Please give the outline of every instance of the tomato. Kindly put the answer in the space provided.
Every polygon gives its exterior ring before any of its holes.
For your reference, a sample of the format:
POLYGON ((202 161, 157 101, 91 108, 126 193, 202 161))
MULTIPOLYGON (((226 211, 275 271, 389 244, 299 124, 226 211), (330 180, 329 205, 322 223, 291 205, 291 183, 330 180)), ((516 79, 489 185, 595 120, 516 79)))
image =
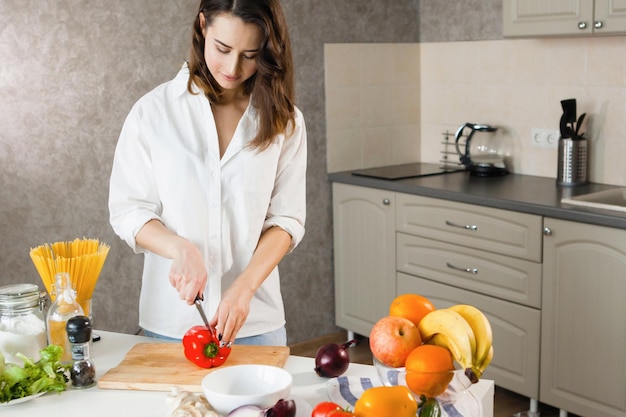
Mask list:
POLYGON ((344 409, 339 405, 333 402, 322 402, 317 404, 313 410, 311 417, 354 417, 354 414, 344 409))

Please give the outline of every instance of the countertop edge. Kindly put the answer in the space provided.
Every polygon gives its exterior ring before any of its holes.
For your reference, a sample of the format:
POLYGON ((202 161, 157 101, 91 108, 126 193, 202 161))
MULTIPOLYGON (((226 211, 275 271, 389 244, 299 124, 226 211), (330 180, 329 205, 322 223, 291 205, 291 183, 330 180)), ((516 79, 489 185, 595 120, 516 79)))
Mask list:
POLYGON ((613 185, 590 183, 578 186, 566 187, 556 185, 556 180, 551 178, 516 174, 510 174, 497 178, 485 178, 473 177, 465 172, 450 173, 425 177, 396 180, 387 180, 354 175, 349 171, 328 173, 328 181, 422 196, 519 212, 613 228, 626 229, 626 213, 610 210, 573 206, 561 203, 561 197, 578 195, 620 187, 613 185), (519 198, 511 193, 512 188, 519 190, 519 198))

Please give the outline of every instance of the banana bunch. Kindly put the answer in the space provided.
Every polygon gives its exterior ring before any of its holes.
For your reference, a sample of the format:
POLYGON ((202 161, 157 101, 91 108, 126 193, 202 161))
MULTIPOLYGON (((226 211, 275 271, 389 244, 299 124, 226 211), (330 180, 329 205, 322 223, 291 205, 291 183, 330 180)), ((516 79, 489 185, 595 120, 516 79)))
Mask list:
POLYGON ((443 309, 434 310, 423 317, 418 326, 424 343, 438 345, 448 349, 457 363, 464 369, 467 376, 474 383, 478 382, 484 371, 490 363, 493 357, 492 334, 492 328, 486 316, 476 307, 464 304, 460 304, 443 309))

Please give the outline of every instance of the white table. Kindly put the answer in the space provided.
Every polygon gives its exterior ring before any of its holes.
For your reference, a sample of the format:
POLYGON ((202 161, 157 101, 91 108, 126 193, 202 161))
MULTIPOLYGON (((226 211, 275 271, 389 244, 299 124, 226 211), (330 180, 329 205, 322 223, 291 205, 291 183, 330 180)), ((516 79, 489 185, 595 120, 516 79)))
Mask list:
MULTIPOLYGON (((73 389, 68 386, 68 390, 60 394, 50 393, 24 403, 0 407, 0 416, 5 415, 13 417, 112 417, 163 417, 167 415, 166 392, 117 390, 101 389, 94 387, 81 390, 73 389)), ((319 377, 314 373, 314 359, 290 355, 284 367, 293 375, 294 384, 291 392, 294 397, 305 400, 313 406, 320 402, 329 400, 326 389, 327 379, 319 377)), ((120 363, 128 351, 138 342, 154 342, 155 339, 138 336, 102 331, 97 331, 102 340, 93 344, 93 358, 95 365, 97 378, 120 363)), ((494 386, 493 381, 483 380, 471 387, 472 395, 482 400, 484 417, 493 417, 493 406, 494 386)), ((351 363, 345 375, 376 378, 375 369, 371 366, 351 363)))

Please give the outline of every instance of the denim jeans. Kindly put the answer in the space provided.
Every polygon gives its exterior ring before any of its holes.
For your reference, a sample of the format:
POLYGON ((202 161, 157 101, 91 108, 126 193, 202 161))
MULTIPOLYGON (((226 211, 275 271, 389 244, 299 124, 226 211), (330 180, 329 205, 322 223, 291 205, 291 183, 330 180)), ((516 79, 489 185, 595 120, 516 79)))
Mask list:
MULTIPOLYGON (((235 344, 244 345, 255 345, 278 346, 286 346, 287 342, 285 326, 274 331, 263 334, 235 339, 235 344)), ((181 341, 181 339, 164 336, 147 330, 143 329, 144 334, 148 337, 169 341, 181 341)))

